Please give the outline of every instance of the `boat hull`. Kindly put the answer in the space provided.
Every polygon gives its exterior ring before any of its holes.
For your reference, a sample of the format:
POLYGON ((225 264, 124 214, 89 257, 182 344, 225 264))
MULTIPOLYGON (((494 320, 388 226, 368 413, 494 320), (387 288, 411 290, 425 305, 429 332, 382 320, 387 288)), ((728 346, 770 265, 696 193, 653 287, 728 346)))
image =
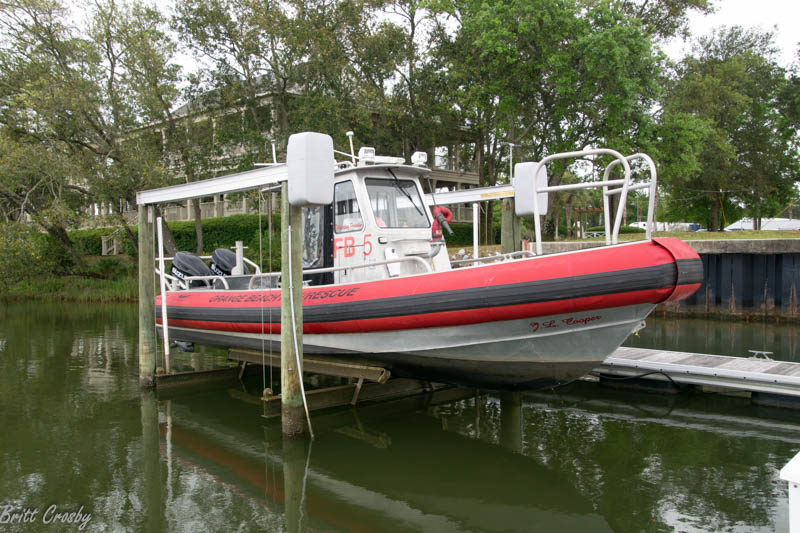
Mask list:
MULTIPOLYGON (((653 308, 652 303, 618 308, 596 310, 589 313, 552 315, 507 321, 405 331, 391 331, 339 334, 303 335, 303 349, 305 353, 339 355, 365 363, 387 367, 396 376, 412 377, 457 384, 497 389, 533 389, 552 386, 580 377, 590 371, 619 346, 637 328, 653 308), (391 348, 401 345, 405 348, 401 351, 391 348)), ((280 336, 190 329, 170 327, 170 338, 203 344, 240 348, 274 353, 280 351, 280 336)))
MULTIPOLYGON (((640 324, 658 303, 687 296, 694 292, 702 280, 702 264, 691 248, 677 240, 668 239, 664 242, 650 241, 426 275, 348 285, 304 289, 304 352, 352 356, 389 368, 393 374, 489 388, 530 389, 550 386, 580 377, 608 357, 640 324)), ((188 294, 170 293, 167 300, 171 339, 275 352, 280 349, 279 291, 192 291, 188 294)))

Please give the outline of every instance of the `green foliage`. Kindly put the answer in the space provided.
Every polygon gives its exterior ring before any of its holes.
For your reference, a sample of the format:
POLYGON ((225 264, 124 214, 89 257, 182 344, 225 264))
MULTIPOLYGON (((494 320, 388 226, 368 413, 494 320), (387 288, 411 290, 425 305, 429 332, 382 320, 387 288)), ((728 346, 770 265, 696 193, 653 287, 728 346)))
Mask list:
POLYGON ((47 254, 47 244, 40 234, 28 225, 10 222, 0 224, 0 293, 5 293, 12 284, 38 276, 51 270, 54 265, 52 257, 47 254))
POLYGON ((755 218, 774 216, 791 200, 800 166, 797 157, 795 115, 792 104, 793 86, 785 71, 775 62, 772 34, 733 26, 697 40, 693 52, 680 63, 666 95, 662 117, 660 151, 665 157, 668 172, 664 174, 670 218, 689 218, 704 223, 712 232, 737 219, 729 216, 741 205, 745 206, 744 212, 755 218))
MULTIPOLYGON (((217 248, 232 248, 237 240, 241 240, 251 253, 255 252, 257 258, 258 246, 259 214, 251 215, 235 215, 217 218, 203 219, 203 231, 204 253, 208 254, 217 248)), ((190 221, 168 222, 179 250, 196 250, 196 242, 194 222, 190 221)), ((279 231, 280 227, 280 215, 273 215, 273 228, 279 231)), ((261 229, 266 231, 267 225, 267 215, 261 215, 261 229)))
POLYGON ((118 279, 127 276, 131 276, 135 274, 136 267, 135 263, 125 262, 121 259, 113 256, 106 256, 99 259, 89 266, 89 273, 109 279, 118 279))

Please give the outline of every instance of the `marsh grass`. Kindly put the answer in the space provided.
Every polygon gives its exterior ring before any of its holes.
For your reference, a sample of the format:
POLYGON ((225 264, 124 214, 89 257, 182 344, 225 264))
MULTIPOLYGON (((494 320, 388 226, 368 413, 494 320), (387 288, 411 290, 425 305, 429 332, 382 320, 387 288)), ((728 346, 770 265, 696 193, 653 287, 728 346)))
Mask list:
POLYGON ((102 279, 73 276, 49 276, 22 281, 10 287, 4 298, 10 300, 57 301, 88 302, 135 302, 138 298, 138 278, 134 275, 126 274, 115 279, 102 279))

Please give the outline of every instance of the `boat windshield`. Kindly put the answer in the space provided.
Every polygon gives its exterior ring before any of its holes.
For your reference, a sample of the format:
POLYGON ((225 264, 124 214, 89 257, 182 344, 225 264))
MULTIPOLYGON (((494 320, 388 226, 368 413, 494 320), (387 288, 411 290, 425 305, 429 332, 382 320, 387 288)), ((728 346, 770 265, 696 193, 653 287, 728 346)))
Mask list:
POLYGON ((416 184, 413 180, 403 179, 392 180, 388 179, 366 178, 365 182, 371 205, 378 227, 389 228, 426 228, 430 226, 425 207, 420 197, 416 184))

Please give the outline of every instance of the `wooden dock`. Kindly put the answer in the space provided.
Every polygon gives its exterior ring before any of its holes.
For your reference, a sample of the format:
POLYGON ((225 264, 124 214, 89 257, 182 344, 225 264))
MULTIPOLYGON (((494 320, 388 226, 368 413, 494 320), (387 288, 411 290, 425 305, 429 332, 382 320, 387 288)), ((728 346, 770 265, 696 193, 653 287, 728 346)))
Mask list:
POLYGON ((779 404, 796 403, 800 408, 800 363, 780 361, 759 357, 735 357, 661 350, 621 347, 603 362, 594 372, 607 381, 629 378, 641 386, 641 379, 657 381, 663 386, 692 385, 711 392, 737 392, 761 395, 762 403, 775 403, 773 399, 786 398, 779 404))

